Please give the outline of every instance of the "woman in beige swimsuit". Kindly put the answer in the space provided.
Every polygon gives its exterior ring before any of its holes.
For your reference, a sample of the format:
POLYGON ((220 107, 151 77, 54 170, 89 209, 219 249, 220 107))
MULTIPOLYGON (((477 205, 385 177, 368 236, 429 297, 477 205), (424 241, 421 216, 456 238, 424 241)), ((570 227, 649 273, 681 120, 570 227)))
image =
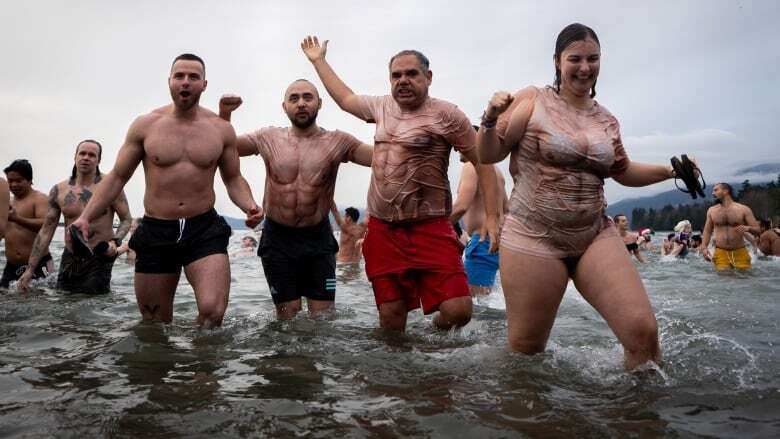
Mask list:
POLYGON ((672 168, 631 162, 623 149, 617 119, 593 99, 600 66, 600 46, 595 31, 581 24, 571 24, 558 35, 554 58, 556 73, 555 86, 542 88, 528 87, 514 94, 499 92, 493 96, 484 115, 477 142, 482 163, 497 163, 511 153, 510 169, 515 183, 501 237, 500 268, 507 309, 509 344, 513 350, 531 354, 543 351, 569 279, 573 280, 578 291, 605 319, 624 347, 626 368, 632 369, 647 362, 660 360, 656 320, 641 280, 611 220, 605 215, 604 178, 611 177, 625 186, 639 187, 659 182, 673 177, 672 168))

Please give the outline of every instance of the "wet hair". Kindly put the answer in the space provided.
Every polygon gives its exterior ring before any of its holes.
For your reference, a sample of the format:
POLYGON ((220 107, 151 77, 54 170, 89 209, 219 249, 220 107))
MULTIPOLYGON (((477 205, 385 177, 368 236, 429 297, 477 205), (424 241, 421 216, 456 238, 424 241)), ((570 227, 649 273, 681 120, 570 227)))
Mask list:
POLYGON ((21 175, 25 179, 32 182, 33 176, 33 172, 32 167, 28 160, 24 159, 17 159, 12 162, 9 166, 4 169, 4 173, 15 172, 21 175))
POLYGON ((204 77, 205 79, 205 71, 206 73, 205 63, 202 58, 194 54, 189 53, 185 53, 175 57, 171 65, 171 69, 175 63, 180 60, 191 61, 197 61, 202 65, 204 77))
POLYGON ((626 215, 622 213, 619 213, 615 215, 614 214, 613 219, 616 223, 618 219, 620 217, 626 217, 626 215))
POLYGON ((416 57, 420 65, 423 72, 429 71, 430 65, 428 58, 419 51, 413 50, 407 49, 409 50, 403 50, 391 57, 387 68, 391 68, 393 61, 397 58, 401 56, 412 55, 416 57))
POLYGON ((734 193, 733 188, 730 184, 721 182, 719 183, 717 183, 717 185, 726 190, 733 199, 735 197, 734 193))
POLYGON ((770 221, 766 219, 762 219, 760 222, 760 225, 762 228, 769 229, 771 228, 771 223, 770 221))
POLYGON ((675 233, 671 233, 667 235, 667 240, 671 240, 675 237, 675 233))
MULTIPOLYGON (((589 27, 579 23, 574 23, 565 27, 559 34, 556 40, 554 58, 560 64, 560 58, 563 51, 571 44, 578 41, 583 41, 591 37, 600 47, 600 43, 595 31, 589 27)), ((554 87, 556 92, 560 93, 561 77, 561 73, 560 69, 557 65, 555 68, 555 76, 554 87)), ((595 80, 590 93, 591 98, 596 97, 595 80)))
MULTIPOLYGON (((76 153, 78 153, 80 146, 85 143, 92 143, 98 146, 98 161, 100 161, 102 156, 102 145, 98 141, 91 139, 87 139, 80 141, 77 145, 76 149, 76 153)), ((75 163, 72 168, 72 173, 70 177, 70 184, 74 184, 77 176, 77 167, 75 163)), ((96 172, 96 177, 100 177, 101 173, 97 165, 96 172)))
POLYGON ((693 235, 691 237, 692 242, 693 241, 702 242, 702 236, 697 234, 693 235))
POLYGON ((359 218, 360 214, 358 210, 353 207, 349 207, 345 209, 345 215, 350 217, 353 221, 353 222, 357 222, 359 218))

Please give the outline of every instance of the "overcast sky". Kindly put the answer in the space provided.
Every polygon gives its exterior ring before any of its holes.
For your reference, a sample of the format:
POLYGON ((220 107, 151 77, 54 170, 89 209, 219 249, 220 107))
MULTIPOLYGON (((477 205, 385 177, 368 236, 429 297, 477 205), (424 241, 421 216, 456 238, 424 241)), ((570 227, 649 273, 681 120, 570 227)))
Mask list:
MULTIPOLYGON (((641 1, 535 2, 508 1, 282 2, 240 1, 24 1, 4 2, 0 26, 0 121, 0 163, 3 167, 16 158, 28 158, 35 168, 34 186, 44 192, 69 174, 77 141, 93 137, 104 144, 102 170, 110 170, 130 122, 137 116, 170 102, 166 79, 174 56, 189 51, 205 58, 209 83, 200 103, 214 110, 222 93, 239 93, 245 102, 232 119, 238 134, 264 126, 290 124, 281 109, 282 92, 293 79, 308 78, 320 87, 324 101, 318 122, 322 127, 347 131, 368 143, 373 143, 373 127, 341 111, 325 93, 298 45, 305 34, 315 34, 330 41, 327 60, 357 94, 388 94, 387 60, 401 49, 416 48, 430 57, 433 80, 430 95, 455 103, 476 123, 493 91, 550 84, 554 73, 552 57, 556 35, 567 24, 580 21, 596 30, 603 48, 597 100, 619 119, 626 149, 633 160, 666 164, 670 156, 685 153, 696 156, 709 182, 729 178, 739 166, 780 160, 776 129, 779 119, 780 1, 717 1, 649 2, 641 1)), ((340 169, 335 198, 340 205, 365 206, 369 169, 346 163, 340 169)), ((609 202, 673 189, 671 181, 643 189, 624 188, 609 180, 606 190, 609 202)), ((266 171, 259 156, 242 159, 241 168, 260 201, 266 171)), ((143 171, 140 166, 126 188, 134 216, 142 215, 143 171)), ((240 217, 217 177, 217 210, 240 217)), ((459 165, 453 156, 449 177, 456 188, 459 165)))

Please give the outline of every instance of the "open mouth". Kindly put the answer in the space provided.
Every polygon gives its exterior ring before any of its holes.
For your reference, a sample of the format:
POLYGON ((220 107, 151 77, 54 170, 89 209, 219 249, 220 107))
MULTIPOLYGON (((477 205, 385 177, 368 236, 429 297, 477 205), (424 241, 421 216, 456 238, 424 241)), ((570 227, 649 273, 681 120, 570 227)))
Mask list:
POLYGON ((182 91, 178 94, 183 98, 189 98, 191 96, 191 92, 187 91, 182 91))

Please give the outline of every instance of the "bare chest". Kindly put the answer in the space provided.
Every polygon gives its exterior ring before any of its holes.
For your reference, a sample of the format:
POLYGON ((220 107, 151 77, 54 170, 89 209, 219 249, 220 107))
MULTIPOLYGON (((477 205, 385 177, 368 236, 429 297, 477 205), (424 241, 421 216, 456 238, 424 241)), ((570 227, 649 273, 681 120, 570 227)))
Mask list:
POLYGON ((147 135, 144 140, 145 162, 160 167, 167 167, 186 162, 201 168, 211 168, 216 166, 223 152, 224 144, 221 132, 208 122, 179 123, 167 122, 160 122, 147 135))
POLYGON ((74 186, 65 186, 64 189, 62 187, 60 193, 58 200, 61 210, 65 218, 75 218, 79 216, 88 202, 92 197, 95 186, 88 187, 74 186))
POLYGON ((712 215, 713 223, 717 226, 736 226, 744 224, 744 214, 742 210, 731 207, 732 208, 721 208, 714 211, 712 215))

